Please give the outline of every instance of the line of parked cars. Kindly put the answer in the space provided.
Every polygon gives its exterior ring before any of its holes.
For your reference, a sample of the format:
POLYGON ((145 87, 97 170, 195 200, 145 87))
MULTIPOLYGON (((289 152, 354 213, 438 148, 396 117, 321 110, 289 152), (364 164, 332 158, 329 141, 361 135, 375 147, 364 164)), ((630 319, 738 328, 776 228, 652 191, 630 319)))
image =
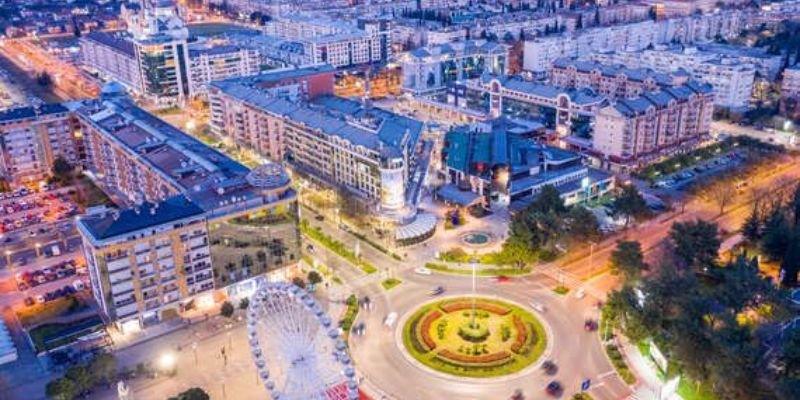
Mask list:
POLYGON ((740 156, 736 153, 732 152, 725 155, 717 157, 707 161, 698 164, 691 168, 687 168, 680 171, 664 177, 653 184, 653 187, 662 188, 670 188, 682 181, 689 180, 700 174, 712 169, 734 162, 740 156))
POLYGON ((77 279, 70 285, 66 285, 61 288, 33 297, 29 296, 24 301, 24 305, 29 306, 36 304, 43 304, 50 301, 56 300, 63 297, 72 295, 76 293, 87 289, 88 285, 84 281, 77 279))
POLYGON ((76 260, 73 259, 61 262, 53 266, 34 271, 29 271, 17 273, 15 277, 18 289, 24 291, 42 284, 77 275, 85 275, 87 271, 85 266, 78 266, 76 260))

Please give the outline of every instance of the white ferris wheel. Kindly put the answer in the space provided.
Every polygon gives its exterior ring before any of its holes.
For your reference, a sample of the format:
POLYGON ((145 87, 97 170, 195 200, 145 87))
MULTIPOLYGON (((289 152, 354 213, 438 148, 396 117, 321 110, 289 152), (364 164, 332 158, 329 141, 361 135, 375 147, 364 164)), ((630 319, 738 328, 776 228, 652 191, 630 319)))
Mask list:
POLYGON ((303 289, 288 283, 263 283, 253 296, 248 311, 248 337, 251 350, 259 375, 272 400, 358 400, 358 389, 354 370, 344 341, 339 338, 338 328, 318 303, 303 289))

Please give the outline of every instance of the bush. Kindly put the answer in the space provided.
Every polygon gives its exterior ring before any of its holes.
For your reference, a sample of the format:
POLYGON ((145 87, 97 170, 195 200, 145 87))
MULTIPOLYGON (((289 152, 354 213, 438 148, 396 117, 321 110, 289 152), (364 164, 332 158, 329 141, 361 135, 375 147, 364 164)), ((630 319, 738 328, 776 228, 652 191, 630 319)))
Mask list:
POLYGON ((177 395, 178 396, 171 397, 167 400, 210 400, 210 397, 203 389, 195 387, 196 388, 191 388, 177 395))
POLYGON ((479 343, 485 341, 489 337, 490 333, 489 329, 484 325, 482 325, 476 322, 474 326, 472 326, 469 324, 459 327, 458 334, 463 340, 473 343, 479 343))
POLYGON ((296 277, 292 279, 292 282, 294 285, 304 289, 306 287, 306 283, 305 282, 302 278, 298 277, 296 277))
POLYGON ((243 310, 246 310, 249 306, 249 298, 245 297, 246 298, 242 298, 239 303, 239 308, 243 310))
POLYGON ((222 305, 220 310, 221 314, 222 315, 229 318, 233 316, 235 309, 234 311, 234 306, 229 301, 225 301, 222 305))

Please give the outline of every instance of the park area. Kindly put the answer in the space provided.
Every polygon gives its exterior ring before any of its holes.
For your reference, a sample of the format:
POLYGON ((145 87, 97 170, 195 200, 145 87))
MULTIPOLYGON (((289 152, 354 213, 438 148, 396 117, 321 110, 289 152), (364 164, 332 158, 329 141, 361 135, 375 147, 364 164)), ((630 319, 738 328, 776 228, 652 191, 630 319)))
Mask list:
POLYGON ((424 365, 437 371, 459 376, 477 378, 502 376, 518 372, 533 364, 544 352, 547 339, 543 326, 532 314, 518 306, 506 302, 483 298, 474 298, 462 297, 430 303, 419 308, 405 323, 402 334, 405 348, 412 357, 424 365))

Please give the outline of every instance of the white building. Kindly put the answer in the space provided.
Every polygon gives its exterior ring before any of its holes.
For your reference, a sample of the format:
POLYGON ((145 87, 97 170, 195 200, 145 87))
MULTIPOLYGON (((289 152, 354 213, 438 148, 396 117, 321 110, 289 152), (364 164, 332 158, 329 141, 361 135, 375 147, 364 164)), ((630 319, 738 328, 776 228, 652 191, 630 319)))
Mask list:
POLYGON ((781 97, 785 99, 800 96, 800 66, 793 66, 785 69, 783 73, 783 77, 781 89, 781 97))
POLYGON ((189 52, 190 62, 190 90, 193 96, 207 94, 207 86, 210 82, 235 77, 252 75, 260 72, 260 56, 258 50, 251 48, 227 45, 210 47, 190 48, 189 52))
POLYGON ((402 58, 403 84, 403 89, 411 93, 417 94, 439 90, 456 81, 479 78, 483 73, 489 73, 495 75, 504 75, 508 67, 508 46, 494 42, 482 40, 477 40, 420 48, 404 54, 402 58))

